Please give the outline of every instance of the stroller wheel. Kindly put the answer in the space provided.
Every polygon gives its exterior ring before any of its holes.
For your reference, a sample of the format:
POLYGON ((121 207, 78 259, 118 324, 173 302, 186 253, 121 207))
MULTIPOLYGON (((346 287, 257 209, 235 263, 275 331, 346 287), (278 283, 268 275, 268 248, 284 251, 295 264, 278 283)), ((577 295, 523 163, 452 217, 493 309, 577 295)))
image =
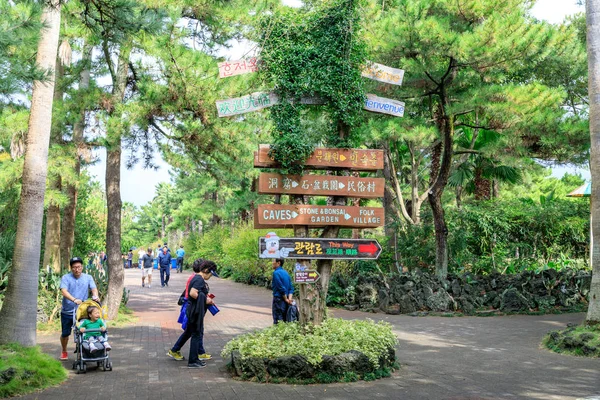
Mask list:
POLYGON ((82 372, 82 368, 81 364, 77 363, 75 367, 76 371, 76 374, 84 373, 82 372))
POLYGON ((112 371, 112 363, 109 361, 107 361, 107 369, 110 371, 112 371))

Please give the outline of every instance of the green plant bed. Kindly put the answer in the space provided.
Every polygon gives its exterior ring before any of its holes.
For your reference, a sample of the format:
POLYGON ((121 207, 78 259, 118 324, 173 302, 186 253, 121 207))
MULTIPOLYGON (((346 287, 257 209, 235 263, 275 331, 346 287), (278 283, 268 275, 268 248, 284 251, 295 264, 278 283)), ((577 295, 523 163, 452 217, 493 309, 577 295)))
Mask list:
POLYGON ((569 324, 565 330, 559 331, 551 331, 543 339, 542 344, 547 348, 555 352, 572 355, 596 358, 600 358, 600 326, 592 326, 569 324))
POLYGON ((7 345, 0 345, 0 398, 21 395, 59 384, 67 379, 67 372, 59 361, 54 359, 48 355, 43 353, 39 347, 23 347, 17 344, 11 344, 7 345))
POLYGON ((397 339, 388 323, 356 320, 352 321, 330 318, 319 326, 302 326, 297 323, 282 323, 251 333, 239 336, 227 343, 221 354, 226 359, 230 359, 229 367, 233 374, 246 380, 297 383, 325 383, 343 381, 348 382, 361 379, 371 380, 390 375, 391 371, 397 367, 395 360, 395 350, 397 339))

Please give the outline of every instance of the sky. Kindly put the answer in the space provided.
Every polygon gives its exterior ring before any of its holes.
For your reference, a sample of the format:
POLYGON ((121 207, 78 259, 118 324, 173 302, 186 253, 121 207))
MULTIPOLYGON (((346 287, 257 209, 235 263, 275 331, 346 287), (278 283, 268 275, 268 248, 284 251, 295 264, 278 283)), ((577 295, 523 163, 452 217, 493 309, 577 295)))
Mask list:
MULTIPOLYGON (((121 194, 123 202, 129 202, 139 206, 146 204, 154 198, 157 183, 170 182, 169 165, 160 159, 160 154, 156 154, 155 163, 160 167, 156 170, 152 169, 144 169, 140 163, 136 164, 132 169, 128 170, 125 166, 126 151, 123 155, 121 177, 121 194)), ((583 6, 577 6, 576 0, 539 0, 531 11, 534 16, 552 23, 561 23, 567 15, 585 11, 583 6)), ((88 172, 104 185, 105 173, 105 149, 96 151, 99 160, 95 165, 87 167, 88 172)), ((560 178, 567 172, 572 173, 580 173, 585 179, 590 180, 589 170, 576 168, 572 166, 558 166, 553 168, 553 176, 560 178)), ((235 48, 223 55, 230 60, 239 59, 245 50, 239 48, 235 48)), ((284 4, 297 7, 301 4, 300 0, 282 0, 284 4)))

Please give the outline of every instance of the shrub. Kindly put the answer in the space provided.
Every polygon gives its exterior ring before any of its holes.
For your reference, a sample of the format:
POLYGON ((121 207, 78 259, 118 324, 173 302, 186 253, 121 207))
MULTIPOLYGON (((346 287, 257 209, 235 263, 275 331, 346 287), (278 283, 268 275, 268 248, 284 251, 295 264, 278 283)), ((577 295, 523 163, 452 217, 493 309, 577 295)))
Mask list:
POLYGON ((324 355, 337 355, 352 350, 356 350, 366 355, 373 366, 378 367, 380 357, 397 345, 397 339, 392 330, 391 325, 385 322, 374 322, 370 320, 360 321, 356 320, 350 321, 334 318, 329 318, 321 326, 302 326, 297 323, 282 323, 251 333, 239 336, 226 344, 221 354, 225 359, 235 350, 239 351, 242 358, 265 358, 272 359, 283 356, 301 355, 307 359, 310 364, 315 365, 320 363, 324 355))

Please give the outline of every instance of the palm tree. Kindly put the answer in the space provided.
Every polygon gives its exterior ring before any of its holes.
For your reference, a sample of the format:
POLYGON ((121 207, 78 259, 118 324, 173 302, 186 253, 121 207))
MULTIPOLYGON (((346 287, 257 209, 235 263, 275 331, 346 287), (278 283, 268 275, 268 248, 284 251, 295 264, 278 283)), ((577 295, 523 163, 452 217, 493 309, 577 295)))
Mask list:
POLYGON ((3 307, 0 311, 0 343, 17 342, 26 346, 34 346, 36 342, 36 333, 38 277, 40 259, 44 196, 46 188, 47 165, 52 116, 54 86, 53 71, 55 70, 60 26, 60 1, 52 0, 45 4, 42 16, 44 27, 38 47, 36 62, 41 69, 49 72, 47 81, 34 81, 23 171, 22 188, 18 216, 18 223, 12 267, 3 307))
MULTIPOLYGON (((590 153, 590 168, 592 180, 591 207, 591 243, 600 243, 600 123, 600 0, 586 0, 587 37, 588 69, 589 114, 591 148, 590 153)), ((591 260, 593 269, 586 323, 590 325, 600 324, 600 246, 592 246, 591 260)))
POLYGON ((458 164, 449 178, 448 185, 456 188, 457 205, 460 207, 461 196, 465 188, 467 193, 474 194, 475 200, 490 200, 495 190, 495 183, 500 182, 515 184, 521 181, 521 171, 513 166, 505 165, 497 154, 502 154, 497 150, 500 143, 501 135, 496 132, 484 130, 470 130, 466 127, 456 141, 459 150, 454 152, 461 157, 458 164))

